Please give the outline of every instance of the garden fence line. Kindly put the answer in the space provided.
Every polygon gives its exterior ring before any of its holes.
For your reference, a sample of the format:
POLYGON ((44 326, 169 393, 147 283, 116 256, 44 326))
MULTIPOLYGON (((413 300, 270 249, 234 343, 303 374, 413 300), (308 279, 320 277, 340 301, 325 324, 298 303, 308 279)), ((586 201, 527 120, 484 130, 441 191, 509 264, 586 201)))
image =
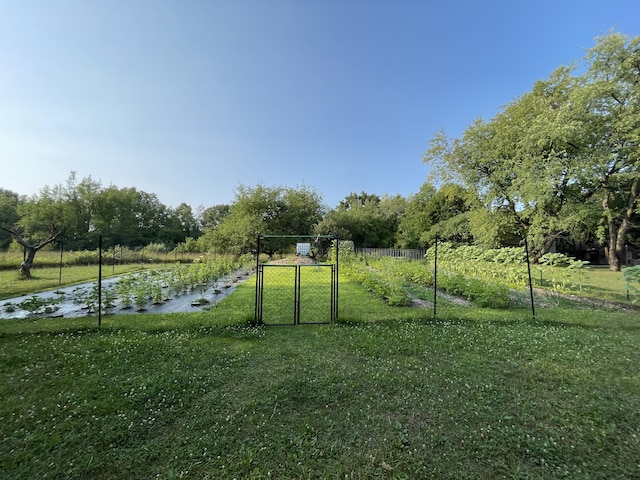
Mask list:
POLYGON ((422 260, 427 251, 426 249, 411 249, 389 248, 356 248, 354 253, 362 255, 376 257, 384 257, 405 258, 415 260, 422 260))

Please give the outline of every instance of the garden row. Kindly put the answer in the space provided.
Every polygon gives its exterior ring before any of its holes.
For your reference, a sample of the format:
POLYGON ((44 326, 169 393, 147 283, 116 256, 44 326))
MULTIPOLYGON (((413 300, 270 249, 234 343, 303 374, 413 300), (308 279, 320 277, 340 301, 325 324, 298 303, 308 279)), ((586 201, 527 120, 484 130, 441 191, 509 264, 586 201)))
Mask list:
MULTIPOLYGON (((409 293, 403 286, 403 282, 411 282, 426 288, 434 287, 434 278, 433 269, 425 262, 394 258, 369 259, 361 257, 351 257, 348 261, 344 262, 341 267, 342 272, 365 287, 369 291, 393 306, 407 306, 411 300, 409 293)), ((508 308, 510 304, 507 286, 502 285, 464 276, 460 274, 451 275, 438 273, 437 283, 438 289, 448 294, 468 300, 480 307, 495 308, 508 308)))
POLYGON ((205 293, 211 289, 213 294, 218 294, 230 286, 229 274, 244 275, 252 268, 253 260, 249 255, 239 258, 221 257, 196 262, 189 264, 178 264, 168 268, 142 271, 125 275, 112 282, 106 282, 101 289, 97 281, 90 287, 76 287, 67 292, 60 290, 54 291, 54 296, 34 295, 18 303, 4 302, 3 309, 6 314, 25 310, 31 316, 55 314, 63 303, 70 303, 80 306, 88 315, 96 312, 100 303, 104 314, 112 313, 116 308, 125 309, 135 308, 139 311, 143 311, 151 304, 159 305, 183 294, 199 293, 199 297, 193 303, 200 305, 208 303, 205 293))
MULTIPOLYGON (((455 246, 449 243, 440 243, 437 252, 438 269, 448 273, 454 273, 504 285, 511 288, 524 288, 528 283, 528 273, 525 247, 513 247, 493 249, 485 249, 475 246, 455 246)), ((540 258, 538 263, 530 265, 533 284, 560 293, 595 293, 592 278, 594 271, 589 266, 589 262, 573 258, 560 253, 547 253, 540 258)), ((640 302, 640 266, 624 268, 617 281, 620 291, 625 290, 628 298, 634 303, 640 302)), ((424 257, 433 265, 436 255, 435 247, 430 247, 424 257)))
MULTIPOLYGON (((525 290, 529 284, 529 271, 524 247, 513 247, 494 249, 485 249, 475 246, 455 246, 449 243, 440 243, 437 249, 438 289, 471 301, 478 306, 497 308, 509 307, 508 289, 525 290)), ((530 265, 532 285, 556 292, 574 294, 618 301, 626 301, 635 304, 640 302, 640 266, 624 268, 620 275, 603 269, 595 269, 589 266, 587 261, 579 260, 557 253, 549 253, 540 258, 539 263, 530 265)), ((425 287, 432 287, 434 282, 433 275, 436 257, 436 247, 428 248, 424 262, 366 256, 356 256, 351 253, 344 253, 345 272, 368 289, 392 305, 407 305, 410 300, 397 279, 404 279, 425 287)))

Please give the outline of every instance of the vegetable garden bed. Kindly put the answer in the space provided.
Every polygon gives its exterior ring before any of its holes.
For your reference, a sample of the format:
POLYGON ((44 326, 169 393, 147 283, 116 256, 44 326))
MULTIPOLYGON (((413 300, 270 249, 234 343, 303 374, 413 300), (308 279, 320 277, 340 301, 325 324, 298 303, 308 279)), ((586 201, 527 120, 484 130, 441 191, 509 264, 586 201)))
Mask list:
MULTIPOLYGON (((187 265, 179 265, 166 269, 145 271, 102 280, 102 309, 104 314, 145 312, 156 313, 191 312, 213 305, 233 291, 238 284, 248 279, 252 271, 246 263, 221 259, 187 265)), ((97 314, 98 304, 98 282, 94 281, 5 300, 0 302, 0 319, 36 317, 77 317, 97 314)))

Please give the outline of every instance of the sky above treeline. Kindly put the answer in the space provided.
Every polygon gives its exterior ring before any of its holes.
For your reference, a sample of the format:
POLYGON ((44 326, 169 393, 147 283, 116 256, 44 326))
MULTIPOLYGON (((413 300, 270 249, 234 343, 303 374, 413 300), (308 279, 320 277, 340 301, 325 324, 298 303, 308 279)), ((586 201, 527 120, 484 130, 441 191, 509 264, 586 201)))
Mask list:
POLYGON ((636 0, 470 1, 381 0, 0 0, 0 188, 32 196, 44 187, 64 183, 73 170, 79 179, 90 176, 105 186, 132 187, 154 194, 166 205, 208 206, 232 202, 239 184, 314 188, 331 208, 351 192, 408 196, 419 191, 429 172, 421 157, 438 130, 457 137, 477 117, 491 119, 500 108, 532 88, 534 81, 547 78, 557 67, 579 61, 599 36, 615 31, 634 37, 640 34, 640 3, 636 0))

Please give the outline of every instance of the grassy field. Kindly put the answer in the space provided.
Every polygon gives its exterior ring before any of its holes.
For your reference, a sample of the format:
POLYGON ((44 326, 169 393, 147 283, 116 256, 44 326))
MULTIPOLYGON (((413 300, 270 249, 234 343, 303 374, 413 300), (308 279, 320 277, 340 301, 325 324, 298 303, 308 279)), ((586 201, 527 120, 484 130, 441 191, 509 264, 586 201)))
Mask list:
MULTIPOLYGON (((633 298, 627 298, 626 285, 621 272, 613 272, 606 266, 586 267, 580 274, 581 286, 576 285, 576 276, 574 273, 573 283, 570 289, 570 293, 580 296, 624 303, 629 303, 633 298)), ((540 273, 537 266, 533 266, 532 271, 533 279, 536 285, 539 285, 538 276, 540 273)), ((550 288, 552 283, 548 281, 550 276, 547 270, 543 284, 550 288)), ((631 297, 633 297, 634 292, 630 292, 631 297)), ((563 269, 557 269, 559 272, 563 269)))
POLYGON ((4 478, 174 479, 279 478, 604 479, 640 478, 640 326, 637 313, 585 308, 566 300, 539 311, 535 322, 526 308, 496 311, 443 304, 435 322, 429 309, 387 306, 350 281, 341 281, 341 320, 336 326, 247 327, 253 315, 253 286, 250 281, 209 312, 195 314, 107 316, 98 330, 94 318, 0 321, 0 472, 4 478))
MULTIPOLYGON (((143 265, 151 263, 173 263, 178 262, 189 263, 198 258, 211 258, 212 254, 183 252, 159 252, 148 249, 134 250, 124 248, 115 250, 107 249, 103 250, 103 264, 136 264, 143 265)), ((99 257, 98 249, 91 251, 63 251, 62 262, 64 266, 97 265, 99 257)), ((50 250, 46 249, 38 252, 35 258, 34 268, 57 268, 61 262, 60 250, 50 250)), ((0 251, 0 270, 7 270, 18 271, 23 260, 23 251, 14 249, 7 251, 0 251)))

